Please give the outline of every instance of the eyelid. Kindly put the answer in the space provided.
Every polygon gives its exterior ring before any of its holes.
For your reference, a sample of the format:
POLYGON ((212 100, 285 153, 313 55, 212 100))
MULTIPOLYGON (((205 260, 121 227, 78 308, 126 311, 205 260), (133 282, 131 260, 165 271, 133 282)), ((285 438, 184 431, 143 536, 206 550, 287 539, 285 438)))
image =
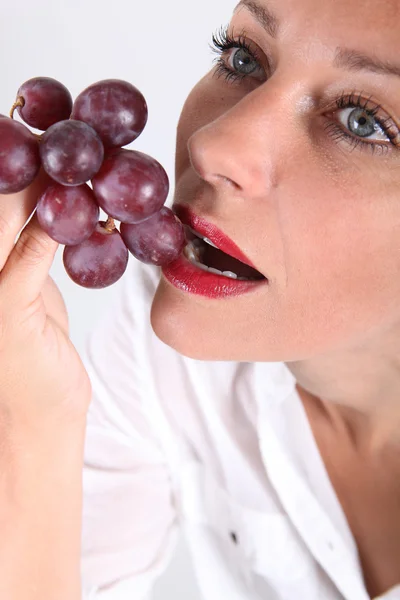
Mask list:
POLYGON ((340 97, 328 102, 324 105, 320 107, 321 112, 327 116, 331 115, 341 110, 351 108, 351 104, 354 104, 354 108, 360 107, 357 105, 362 103, 362 107, 368 112, 373 115, 377 122, 385 131, 386 135, 392 140, 395 145, 400 145, 400 125, 396 121, 382 106, 378 100, 371 95, 363 95, 363 92, 359 93, 354 91, 348 92, 342 90, 340 97))
POLYGON ((260 47, 252 38, 246 29, 241 29, 238 34, 233 26, 232 29, 227 31, 228 35, 239 43, 241 41, 245 41, 246 45, 248 46, 253 58, 264 68, 267 78, 271 72, 272 58, 270 53, 267 49, 263 50, 260 47))

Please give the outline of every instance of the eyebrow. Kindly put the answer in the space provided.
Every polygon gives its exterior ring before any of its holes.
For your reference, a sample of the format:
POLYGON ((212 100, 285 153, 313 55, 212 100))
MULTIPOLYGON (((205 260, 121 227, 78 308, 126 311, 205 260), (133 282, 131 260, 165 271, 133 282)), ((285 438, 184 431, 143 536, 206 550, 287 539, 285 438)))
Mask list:
POLYGON ((279 32, 279 20, 273 12, 267 7, 263 6, 252 0, 241 0, 236 7, 234 12, 243 7, 247 8, 255 18, 263 27, 272 38, 277 39, 279 32))
POLYGON ((400 65, 393 64, 388 61, 382 60, 377 57, 369 56, 354 50, 338 47, 336 51, 334 62, 334 66, 341 68, 344 68, 350 71, 357 72, 365 70, 381 74, 390 75, 394 75, 400 77, 400 65))
MULTIPOLYGON (((345 69, 352 72, 368 71, 380 74, 390 75, 400 77, 400 64, 394 64, 388 61, 380 59, 375 56, 369 56, 356 50, 342 47, 337 47, 335 53, 335 57, 333 63, 334 67, 345 69)), ((253 0, 241 0, 236 7, 234 12, 243 7, 247 8, 249 11, 273 39, 277 39, 280 28, 280 21, 270 8, 253 0)))

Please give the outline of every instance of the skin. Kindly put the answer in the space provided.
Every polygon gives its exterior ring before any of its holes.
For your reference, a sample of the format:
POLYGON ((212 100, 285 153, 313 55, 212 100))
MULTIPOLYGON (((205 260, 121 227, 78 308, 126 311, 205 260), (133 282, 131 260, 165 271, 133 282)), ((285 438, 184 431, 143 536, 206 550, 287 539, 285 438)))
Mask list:
MULTIPOLYGON (((270 283, 245 296, 215 301, 179 291, 162 278, 152 306, 152 327, 160 339, 186 356, 201 360, 284 361, 294 376, 323 459, 358 545, 368 590, 373 596, 400 582, 400 423, 400 133, 392 145, 385 134, 370 134, 369 144, 384 144, 385 149, 355 148, 346 139, 335 140, 326 128, 332 122, 357 139, 357 135, 346 127, 352 108, 338 108, 334 103, 343 93, 362 95, 372 109, 381 104, 378 116, 393 119, 392 132, 400 132, 400 77, 366 71, 356 72, 333 65, 336 46, 345 46, 395 63, 400 55, 399 36, 400 0, 269 0, 268 5, 281 21, 278 37, 273 40, 244 5, 236 8, 228 31, 235 36, 243 31, 261 58, 253 75, 234 83, 215 77, 215 67, 194 87, 182 111, 177 137, 175 202, 189 205, 198 214, 222 229, 245 253, 270 283)), ((235 49, 224 55, 231 67, 235 49)))

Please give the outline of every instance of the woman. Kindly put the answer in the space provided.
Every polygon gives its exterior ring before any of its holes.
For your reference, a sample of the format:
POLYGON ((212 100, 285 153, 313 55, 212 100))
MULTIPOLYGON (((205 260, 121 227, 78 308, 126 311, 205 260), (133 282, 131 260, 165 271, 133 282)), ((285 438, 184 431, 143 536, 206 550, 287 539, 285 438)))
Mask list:
POLYGON ((15 236, 26 221, 43 182, 38 179, 28 192, 1 201, 0 306, 2 448, 0 598, 76 600, 82 597, 98 600, 143 599, 168 562, 178 526, 185 532, 205 599, 335 599, 400 598, 400 407, 399 398, 400 261, 398 248, 400 232, 400 129, 399 0, 378 0, 373 3, 339 0, 243 0, 236 8, 228 30, 214 37, 220 61, 192 92, 182 112, 177 138, 175 211, 204 240, 185 250, 187 257, 162 271, 132 261, 118 305, 91 338, 83 363, 69 341, 66 309, 48 273, 56 247, 32 219, 14 247, 15 236), (80 573, 82 489, 80 476, 85 453, 82 579, 80 573), (207 272, 205 265, 226 274, 207 272))

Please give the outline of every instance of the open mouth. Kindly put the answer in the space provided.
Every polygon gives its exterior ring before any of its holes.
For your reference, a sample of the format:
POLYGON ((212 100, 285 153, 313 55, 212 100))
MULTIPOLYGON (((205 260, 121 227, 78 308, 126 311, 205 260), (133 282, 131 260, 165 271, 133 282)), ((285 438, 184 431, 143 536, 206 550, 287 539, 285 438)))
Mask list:
POLYGON ((183 252, 186 258, 194 265, 203 270, 232 279, 243 281, 260 281, 267 278, 252 267, 242 262, 221 250, 215 246, 212 241, 185 225, 186 238, 188 242, 183 252))

